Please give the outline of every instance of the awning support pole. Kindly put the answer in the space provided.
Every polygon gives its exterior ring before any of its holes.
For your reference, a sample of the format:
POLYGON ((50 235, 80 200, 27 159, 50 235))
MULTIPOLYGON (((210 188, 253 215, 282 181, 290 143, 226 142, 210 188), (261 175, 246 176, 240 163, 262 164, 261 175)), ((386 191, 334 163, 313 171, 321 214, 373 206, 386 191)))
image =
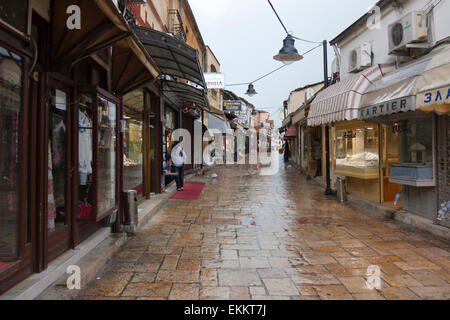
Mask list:
MULTIPOLYGON (((326 147, 325 145, 326 153, 326 186, 325 195, 332 195, 333 193, 331 186, 330 162, 330 128, 328 124, 327 123, 325 130, 325 139, 326 147)), ((324 87, 327 88, 328 86, 328 65, 327 50, 328 44, 327 40, 324 40, 323 43, 324 68, 324 87)))

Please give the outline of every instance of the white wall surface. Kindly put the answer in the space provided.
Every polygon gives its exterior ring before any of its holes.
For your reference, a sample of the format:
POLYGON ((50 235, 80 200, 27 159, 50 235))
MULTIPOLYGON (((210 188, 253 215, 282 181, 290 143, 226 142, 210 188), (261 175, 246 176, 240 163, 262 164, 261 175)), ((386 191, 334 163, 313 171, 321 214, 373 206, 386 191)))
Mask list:
POLYGON ((341 58, 341 81, 353 75, 353 73, 349 73, 349 63, 350 53, 363 42, 367 42, 371 43, 374 56, 373 65, 394 62, 398 58, 394 55, 389 55, 389 45, 388 26, 394 22, 400 19, 405 15, 412 11, 427 11, 431 4, 438 4, 432 11, 433 18, 431 22, 432 38, 431 46, 435 45, 435 43, 445 38, 450 36, 450 0, 407 0, 402 2, 404 8, 400 10, 390 7, 386 8, 382 13, 380 29, 369 30, 366 26, 362 27, 356 32, 348 36, 337 44, 340 50, 341 58))

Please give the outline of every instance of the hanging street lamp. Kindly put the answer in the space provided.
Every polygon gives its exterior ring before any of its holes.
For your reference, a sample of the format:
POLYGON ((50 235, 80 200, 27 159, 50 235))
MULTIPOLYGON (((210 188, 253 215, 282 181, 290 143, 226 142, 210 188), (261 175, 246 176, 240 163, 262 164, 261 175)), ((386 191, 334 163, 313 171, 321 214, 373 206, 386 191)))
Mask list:
POLYGON ((292 35, 288 34, 286 38, 283 41, 283 46, 282 48, 277 55, 274 56, 274 59, 286 65, 289 65, 297 61, 303 60, 303 56, 299 54, 297 49, 295 47, 295 39, 292 35))
POLYGON ((249 84, 248 89, 246 93, 246 95, 250 96, 251 97, 252 97, 257 94, 259 94, 255 91, 254 86, 253 84, 249 84))
MULTIPOLYGON (((301 41, 320 45, 315 48, 311 49, 309 52, 323 45, 323 56, 324 78, 324 87, 327 88, 329 83, 328 82, 328 62, 327 51, 328 43, 325 39, 322 43, 307 40, 296 37, 289 33, 286 27, 272 4, 270 0, 267 0, 271 7, 285 31, 287 36, 283 42, 283 47, 280 51, 279 54, 274 56, 274 59, 281 62, 286 65, 301 60, 303 57, 300 55, 295 47, 295 39, 301 41)), ((329 125, 326 125, 325 131, 326 169, 326 186, 325 195, 330 195, 335 194, 331 188, 330 159, 330 130, 329 125)))

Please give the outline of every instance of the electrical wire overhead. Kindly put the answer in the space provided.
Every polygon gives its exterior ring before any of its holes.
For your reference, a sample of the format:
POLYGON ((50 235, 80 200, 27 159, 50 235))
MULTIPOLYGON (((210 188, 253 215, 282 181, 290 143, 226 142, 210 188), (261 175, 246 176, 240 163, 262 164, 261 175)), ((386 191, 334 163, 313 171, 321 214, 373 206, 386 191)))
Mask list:
POLYGON ((300 38, 293 36, 293 33, 288 31, 285 25, 278 14, 271 2, 272 1, 268 0, 269 4, 274 12, 280 23, 284 29, 287 35, 289 35, 295 39, 298 40, 309 43, 316 44, 322 44, 322 42, 320 42, 312 41, 300 38))
MULTIPOLYGON (((314 44, 318 44, 317 46, 307 51, 301 55, 302 57, 320 47, 324 44, 321 42, 312 41, 300 38, 293 36, 292 32, 289 32, 272 4, 270 0, 268 0, 268 2, 283 28, 288 35, 293 38, 301 41, 314 44)), ((250 82, 232 84, 224 85, 227 87, 237 86, 241 86, 253 84, 267 77, 289 65, 290 64, 285 64, 280 67, 279 67, 272 71, 260 77, 255 80, 250 82)))

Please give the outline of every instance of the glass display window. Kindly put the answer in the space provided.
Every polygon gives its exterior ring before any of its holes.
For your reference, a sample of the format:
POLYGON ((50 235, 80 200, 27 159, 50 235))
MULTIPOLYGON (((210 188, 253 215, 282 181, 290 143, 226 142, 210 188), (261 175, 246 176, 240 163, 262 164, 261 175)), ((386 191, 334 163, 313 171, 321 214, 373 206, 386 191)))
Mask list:
POLYGON ((92 104, 92 97, 83 94, 80 99, 78 130, 78 149, 79 155, 78 159, 79 163, 79 189, 78 212, 78 219, 92 218, 93 212, 94 200, 93 157, 93 142, 94 124, 92 104))
POLYGON ((88 86, 79 88, 79 102, 78 151, 79 165, 78 169, 79 183, 78 215, 80 222, 87 220, 99 221, 111 214, 117 209, 118 199, 118 132, 118 102, 116 98, 98 87, 88 86))
POLYGON ((98 101, 98 166, 97 197, 98 201, 97 206, 100 213, 108 212, 116 207, 116 189, 117 177, 116 158, 117 136, 116 132, 117 120, 116 116, 117 112, 117 106, 116 104, 99 96, 98 101))
POLYGON ((374 179, 379 178, 379 128, 377 124, 349 128, 336 128, 336 174, 364 179, 374 179))
POLYGON ((18 258, 19 229, 19 201, 20 197, 19 184, 19 129, 20 113, 22 102, 22 58, 7 49, 0 47, 0 153, 0 170, 1 174, 0 183, 0 272, 18 258))
POLYGON ((433 161, 434 157, 433 152, 433 118, 428 115, 423 117, 413 117, 391 122, 388 129, 389 140, 397 142, 392 147, 396 147, 398 151, 398 158, 390 166, 390 178, 401 184, 417 186, 430 186, 434 185, 434 170, 433 161))
MULTIPOLYGON (((165 110, 165 142, 166 152, 170 153, 172 148, 174 144, 174 142, 172 142, 172 135, 177 126, 178 121, 177 120, 177 113, 170 108, 166 107, 165 110)), ((166 153, 166 158, 167 158, 167 154, 166 153)))
POLYGON ((146 191, 144 177, 144 137, 146 133, 144 132, 145 124, 144 120, 145 108, 145 91, 141 89, 128 93, 123 97, 124 109, 123 124, 124 122, 123 145, 123 162, 124 190, 133 190, 137 191, 138 199, 141 199, 146 191))
POLYGON ((67 225, 66 191, 67 153, 67 137, 68 133, 67 118, 68 109, 67 94, 63 91, 56 89, 52 89, 51 92, 54 103, 50 106, 49 113, 49 130, 48 153, 48 228, 51 233, 67 225))

